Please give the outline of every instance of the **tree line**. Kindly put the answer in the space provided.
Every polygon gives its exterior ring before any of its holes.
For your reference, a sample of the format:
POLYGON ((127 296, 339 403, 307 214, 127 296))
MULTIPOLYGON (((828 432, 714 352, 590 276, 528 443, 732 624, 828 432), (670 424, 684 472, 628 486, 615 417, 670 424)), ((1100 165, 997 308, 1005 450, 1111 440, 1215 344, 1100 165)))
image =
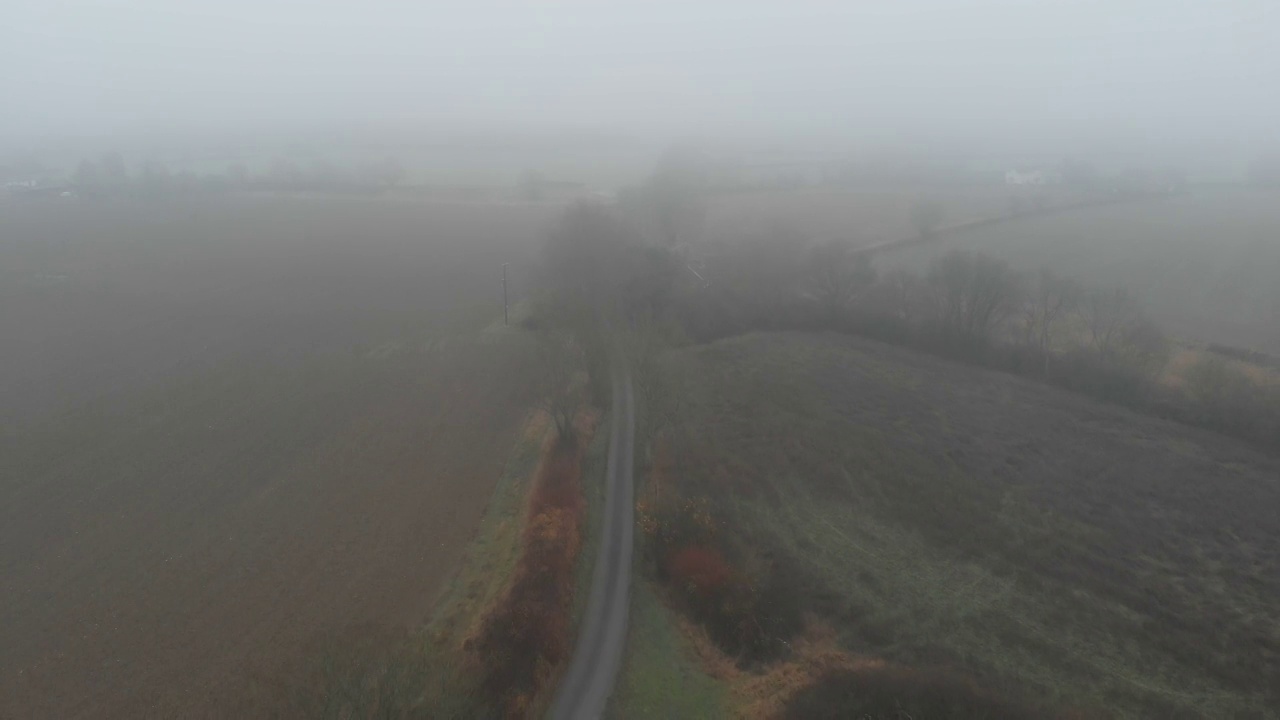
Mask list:
POLYGON ((703 342, 754 330, 810 329, 853 333, 1029 377, 1145 412, 1239 437, 1274 450, 1280 443, 1280 389, 1257 384, 1221 353, 1205 353, 1174 388, 1162 376, 1174 345, 1146 314, 1136 296, 1122 287, 1089 286, 1046 269, 1018 273, 1002 260, 978 252, 954 251, 938 256, 920 271, 878 272, 870 255, 848 241, 815 242, 785 227, 713 246, 694 241, 700 220, 700 199, 687 168, 673 167, 609 206, 582 204, 569 209, 544 245, 542 290, 532 322, 580 356, 595 401, 606 401, 611 330, 643 328, 660 332, 667 343, 703 342))
POLYGON ((203 192, 253 191, 300 192, 370 192, 397 186, 404 182, 407 172, 398 161, 390 157, 344 166, 322 161, 301 164, 287 158, 278 158, 264 169, 255 171, 243 162, 231 162, 223 172, 198 173, 188 169, 173 171, 164 162, 148 159, 131 172, 123 156, 116 152, 108 152, 97 159, 82 159, 67 181, 80 194, 86 196, 106 196, 131 195, 152 197, 203 192))

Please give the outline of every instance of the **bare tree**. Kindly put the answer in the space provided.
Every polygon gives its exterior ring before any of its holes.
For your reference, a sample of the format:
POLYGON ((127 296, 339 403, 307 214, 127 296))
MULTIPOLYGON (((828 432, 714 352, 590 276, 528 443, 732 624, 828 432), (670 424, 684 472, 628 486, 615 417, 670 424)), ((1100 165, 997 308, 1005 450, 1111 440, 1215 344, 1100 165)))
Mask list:
POLYGON ((689 150, 673 149, 663 156, 653 174, 644 186, 641 196, 644 205, 656 228, 656 233, 665 246, 671 248, 686 245, 695 239, 705 218, 706 208, 702 196, 706 183, 704 162, 699 156, 689 150))
POLYGON ((538 391, 540 407, 545 411, 555 425, 557 436, 561 441, 570 442, 574 437, 574 419, 581 403, 578 377, 583 365, 583 355, 580 346, 565 332, 553 330, 542 330, 537 335, 537 357, 539 386, 538 391))
POLYGON ((707 276, 711 284, 730 305, 747 313, 749 322, 773 320, 799 299, 804 274, 803 251, 808 242, 807 238, 795 228, 782 224, 771 227, 767 233, 735 241, 726 245, 712 258, 707 269, 707 276))
POLYGON ((1034 277, 1023 297, 1021 313, 1023 341, 1026 346, 1033 349, 1043 357, 1044 371, 1047 375, 1053 346, 1053 330, 1074 308, 1079 301, 1080 293, 1078 285, 1070 279, 1059 277, 1047 269, 1042 269, 1034 277))
POLYGON ((1019 279, 1004 262, 983 254, 963 251, 952 251, 934 261, 928 275, 929 289, 933 295, 935 316, 940 328, 949 335, 970 338, 988 338, 997 326, 1014 311, 1020 292, 1019 279))
POLYGON ((542 319, 553 326, 571 333, 585 354, 593 402, 604 404, 609 398, 608 368, 611 345, 609 328, 660 315, 678 270, 670 250, 645 243, 641 235, 607 208, 583 203, 570 209, 548 237, 542 253, 542 319))
POLYGON ((87 188, 91 189, 97 187, 100 183, 101 179, 98 166, 92 161, 87 159, 82 159, 79 164, 72 178, 73 183, 82 188, 87 188))
POLYGON ((1140 318, 1140 312, 1136 299, 1125 289, 1121 287, 1112 288, 1096 288, 1086 294, 1082 309, 1086 326, 1090 335, 1090 340, 1096 352, 1104 359, 1110 359, 1119 349, 1125 327, 1140 318))
POLYGON ((874 300, 881 309, 890 316, 909 323, 917 321, 927 314, 928 293, 924 280, 917 274, 899 268, 888 273, 875 289, 876 295, 874 300))
POLYGON ((1082 306, 1082 314, 1094 349, 1104 361, 1127 364, 1148 372, 1163 365, 1168 356, 1168 342, 1160 328, 1144 315, 1136 298, 1123 287, 1094 289, 1086 294, 1082 306))
POLYGON ((848 309, 875 284, 876 274, 869 255, 856 252, 851 243, 840 241, 831 241, 815 245, 809 252, 806 264, 806 294, 815 301, 832 317, 836 317, 848 309))
POLYGON ((100 160, 101 173, 108 184, 118 187, 128 183, 128 171, 121 153, 112 151, 104 154, 100 160))

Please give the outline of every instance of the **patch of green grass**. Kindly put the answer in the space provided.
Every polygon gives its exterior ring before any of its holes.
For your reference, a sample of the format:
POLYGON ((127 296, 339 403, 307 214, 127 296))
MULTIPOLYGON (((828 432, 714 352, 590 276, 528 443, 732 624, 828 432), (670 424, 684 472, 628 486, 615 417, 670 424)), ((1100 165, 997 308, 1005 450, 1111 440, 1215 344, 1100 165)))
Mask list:
POLYGON ((607 478, 607 458, 609 442, 611 415, 605 414, 600 419, 591 443, 586 452, 583 460, 581 481, 586 502, 586 521, 584 527, 582 546, 577 563, 572 614, 573 626, 579 630, 590 592, 591 582, 600 543, 604 509, 604 484, 607 478))
POLYGON ((718 718, 728 716, 729 694, 726 686, 705 674, 699 667, 686 638, 681 635, 671 611, 663 605, 648 582, 637 578, 633 585, 626 662, 618 679, 608 715, 621 719, 666 718, 718 718))

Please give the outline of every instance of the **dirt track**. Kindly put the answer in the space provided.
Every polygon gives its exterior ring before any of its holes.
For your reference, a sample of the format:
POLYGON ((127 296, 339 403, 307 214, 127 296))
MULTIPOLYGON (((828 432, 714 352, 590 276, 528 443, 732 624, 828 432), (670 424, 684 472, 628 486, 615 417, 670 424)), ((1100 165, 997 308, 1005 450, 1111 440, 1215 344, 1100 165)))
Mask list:
POLYGON ((593 572, 591 592, 571 664, 562 682, 550 714, 553 718, 569 720, 600 718, 614 687, 623 660, 628 627, 634 527, 634 484, 633 479, 635 422, 631 378, 623 366, 613 376, 612 424, 606 481, 607 485, 600 546, 593 572))

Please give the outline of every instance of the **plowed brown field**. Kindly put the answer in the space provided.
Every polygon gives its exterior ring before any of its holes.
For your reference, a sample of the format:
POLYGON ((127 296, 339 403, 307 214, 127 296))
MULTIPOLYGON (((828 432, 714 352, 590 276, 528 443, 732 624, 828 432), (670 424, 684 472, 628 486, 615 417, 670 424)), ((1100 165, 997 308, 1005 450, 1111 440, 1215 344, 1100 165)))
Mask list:
POLYGON ((149 204, 54 201, 0 205, 0 569, 0 718, 218 717, 255 710, 251 694, 309 658, 314 646, 356 628, 405 628, 423 621, 474 531, 528 404, 523 347, 517 336, 479 330, 500 313, 500 264, 509 261, 519 282, 553 208, 452 206, 374 199, 227 198, 149 204))

